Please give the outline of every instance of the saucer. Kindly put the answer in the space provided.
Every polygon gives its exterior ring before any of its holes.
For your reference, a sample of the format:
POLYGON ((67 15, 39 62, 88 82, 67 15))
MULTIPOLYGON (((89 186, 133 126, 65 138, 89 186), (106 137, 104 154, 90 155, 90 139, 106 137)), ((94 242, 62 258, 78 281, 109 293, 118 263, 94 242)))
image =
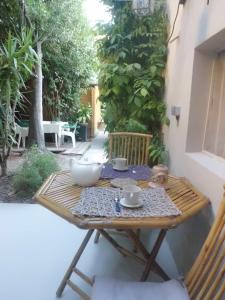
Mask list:
POLYGON ((130 178, 116 178, 110 181, 111 185, 117 188, 122 188, 127 185, 137 185, 137 181, 134 180, 130 178))
POLYGON ((128 166, 124 167, 126 168, 120 169, 122 168, 118 168, 115 166, 113 166, 113 169, 117 171, 127 171, 128 170, 128 166))
POLYGON ((143 202, 142 200, 138 200, 140 201, 136 204, 129 204, 127 203, 125 198, 121 198, 120 200, 120 204, 125 207, 128 208, 138 208, 143 206, 143 202))

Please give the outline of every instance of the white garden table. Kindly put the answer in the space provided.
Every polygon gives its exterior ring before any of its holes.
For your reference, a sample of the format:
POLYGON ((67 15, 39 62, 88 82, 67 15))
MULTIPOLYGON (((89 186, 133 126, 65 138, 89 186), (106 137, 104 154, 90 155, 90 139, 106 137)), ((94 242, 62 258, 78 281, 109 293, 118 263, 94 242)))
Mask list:
MULTIPOLYGON (((57 149, 59 147, 62 134, 63 131, 70 131, 70 128, 63 128, 64 126, 68 126, 68 122, 56 121, 43 121, 43 127, 44 133, 48 133, 55 134, 55 144, 57 149)), ((16 134, 18 134, 19 135, 17 145, 18 143, 18 149, 19 147, 21 142, 21 138, 23 142, 23 146, 25 149, 25 141, 29 131, 29 127, 22 127, 17 124, 16 125, 15 130, 16 134)))
POLYGON ((68 122, 54 121, 43 121, 43 125, 44 133, 51 133, 55 134, 55 140, 56 148, 58 148, 60 144, 61 134, 63 126, 68 125, 68 122))

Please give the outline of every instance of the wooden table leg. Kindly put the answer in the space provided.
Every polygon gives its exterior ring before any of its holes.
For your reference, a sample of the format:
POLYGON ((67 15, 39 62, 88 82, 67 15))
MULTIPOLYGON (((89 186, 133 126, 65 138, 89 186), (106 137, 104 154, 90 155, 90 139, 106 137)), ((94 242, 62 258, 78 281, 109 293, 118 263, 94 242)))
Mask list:
POLYGON ((138 262, 144 265, 146 264, 146 259, 144 259, 141 257, 137 255, 133 252, 126 248, 125 248, 116 242, 109 234, 109 233, 102 229, 99 229, 100 232, 103 237, 116 249, 119 253, 125 257, 131 257, 137 261, 138 262))
POLYGON ((142 281, 146 281, 149 274, 151 270, 151 269, 155 263, 155 260, 158 253, 160 249, 162 243, 166 235, 167 231, 167 230, 162 229, 160 232, 158 237, 153 248, 147 261, 146 266, 142 275, 141 280, 142 281))
POLYGON ((140 236, 132 230, 127 230, 127 233, 130 238, 133 242, 136 247, 136 249, 138 249, 146 259, 148 259, 150 255, 149 253, 143 244, 140 240, 140 236))
POLYGON ((94 231, 94 229, 89 229, 83 241, 82 242, 80 247, 77 252, 68 269, 63 279, 58 288, 56 293, 57 297, 59 297, 61 296, 64 289, 70 277, 73 272, 73 271, 79 260, 92 235, 94 231))
MULTIPOLYGON (((139 234, 133 230, 125 230, 128 235, 133 242, 137 250, 139 250, 142 255, 144 256, 146 264, 143 274, 141 280, 144 281, 146 280, 151 270, 155 272, 158 275, 165 281, 170 279, 168 275, 166 273, 161 267, 155 260, 167 231, 165 230, 161 230, 154 246, 150 254, 143 244, 140 240, 139 234)), ((100 234, 107 240, 111 243, 112 246, 124 256, 128 255, 140 261, 145 262, 142 258, 135 255, 131 252, 118 244, 105 230, 99 228, 98 233, 100 234)))
POLYGON ((170 278, 162 268, 155 260, 153 263, 153 266, 152 267, 155 272, 156 273, 165 281, 166 281, 170 280, 170 278))
POLYGON ((123 247, 120 246, 106 231, 102 229, 101 229, 97 231, 101 234, 102 234, 103 237, 107 240, 108 240, 108 242, 112 244, 112 246, 118 250, 123 256, 127 256, 126 255, 123 250, 123 247))
MULTIPOLYGON (((139 236, 132 230, 127 230, 127 233, 136 246, 136 248, 140 251, 147 261, 147 263, 150 258, 150 254, 151 255, 147 250, 143 244, 140 240, 139 236)), ((165 280, 165 281, 170 279, 168 275, 165 272, 154 259, 152 263, 152 270, 157 274, 163 279, 165 280)))
MULTIPOLYGON (((136 229, 136 234, 139 240, 140 237, 140 234, 141 230, 140 229, 136 229)), ((136 254, 138 251, 138 249, 135 243, 133 249, 133 250, 136 254)))
POLYGON ((98 243, 100 236, 100 232, 97 230, 94 240, 95 245, 97 243, 98 243))

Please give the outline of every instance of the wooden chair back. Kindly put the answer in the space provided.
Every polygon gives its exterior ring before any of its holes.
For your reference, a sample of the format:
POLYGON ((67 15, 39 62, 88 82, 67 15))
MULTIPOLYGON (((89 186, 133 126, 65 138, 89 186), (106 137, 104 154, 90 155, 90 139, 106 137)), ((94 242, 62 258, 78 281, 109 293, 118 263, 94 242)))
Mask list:
POLYGON ((189 292, 191 300, 216 300, 225 299, 225 193, 217 215, 217 216, 206 240, 199 255, 190 271, 187 275, 185 282, 189 292))
POLYGON ((122 157, 127 158, 129 166, 130 165, 147 165, 148 163, 148 147, 150 143, 151 139, 151 135, 147 134, 136 133, 128 132, 115 132, 109 134, 109 157, 110 161, 113 158, 118 157, 122 157))

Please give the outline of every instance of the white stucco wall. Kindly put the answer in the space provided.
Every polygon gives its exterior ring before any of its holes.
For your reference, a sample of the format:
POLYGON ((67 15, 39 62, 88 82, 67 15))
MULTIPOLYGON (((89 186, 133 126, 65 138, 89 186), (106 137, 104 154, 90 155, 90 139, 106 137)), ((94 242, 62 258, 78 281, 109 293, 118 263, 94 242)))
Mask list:
MULTIPOLYGON (((223 193, 223 185, 225 181, 225 162, 207 154, 199 153, 201 149, 194 145, 199 137, 197 132, 204 120, 204 116, 201 116, 201 112, 207 105, 207 98, 204 94, 204 101, 200 100, 203 93, 207 94, 207 87, 210 74, 210 58, 213 54, 225 48, 225 36, 223 31, 225 28, 225 20, 224 16, 225 8, 225 0, 210 0, 207 6, 207 0, 186 0, 185 5, 180 7, 179 16, 177 21, 173 38, 177 38, 169 44, 169 50, 167 74, 167 79, 166 100, 168 107, 168 114, 170 121, 170 126, 165 129, 165 141, 170 154, 170 168, 172 172, 177 175, 186 177, 205 194, 209 197, 213 205, 213 210, 216 210, 223 193), (175 118, 170 113, 172 105, 181 106, 181 114, 178 124, 175 118), (192 72, 201 59, 208 61, 208 65, 201 63, 199 70, 201 69, 199 76, 192 72), (196 55, 196 48, 200 48, 200 54, 196 55), (190 110, 199 111, 190 115, 190 110), (191 100, 195 103, 190 108, 191 100)), ((173 23, 178 3, 178 0, 167 0, 171 24, 173 23)))
MULTIPOLYGON (((168 116, 170 120, 170 126, 165 129, 165 142, 170 154, 170 169, 172 173, 178 176, 184 176, 190 180, 199 190, 209 197, 212 203, 212 209, 208 208, 178 228, 173 232, 169 233, 167 239, 177 264, 180 273, 184 273, 189 269, 197 254, 206 236, 209 229, 209 224, 218 207, 223 194, 223 185, 225 182, 225 161, 214 156, 201 152, 202 137, 200 133, 206 121, 204 111, 207 105, 209 91, 208 91, 211 73, 211 64, 216 52, 225 49, 225 0, 210 0, 207 6, 207 0, 186 0, 185 6, 181 6, 172 40, 169 44, 169 50, 167 70, 166 93, 165 97, 168 109, 168 116), (171 107, 173 105, 181 107, 181 113, 179 123, 171 113, 171 107)), ((179 0, 167 0, 171 27, 174 20, 179 0)))

